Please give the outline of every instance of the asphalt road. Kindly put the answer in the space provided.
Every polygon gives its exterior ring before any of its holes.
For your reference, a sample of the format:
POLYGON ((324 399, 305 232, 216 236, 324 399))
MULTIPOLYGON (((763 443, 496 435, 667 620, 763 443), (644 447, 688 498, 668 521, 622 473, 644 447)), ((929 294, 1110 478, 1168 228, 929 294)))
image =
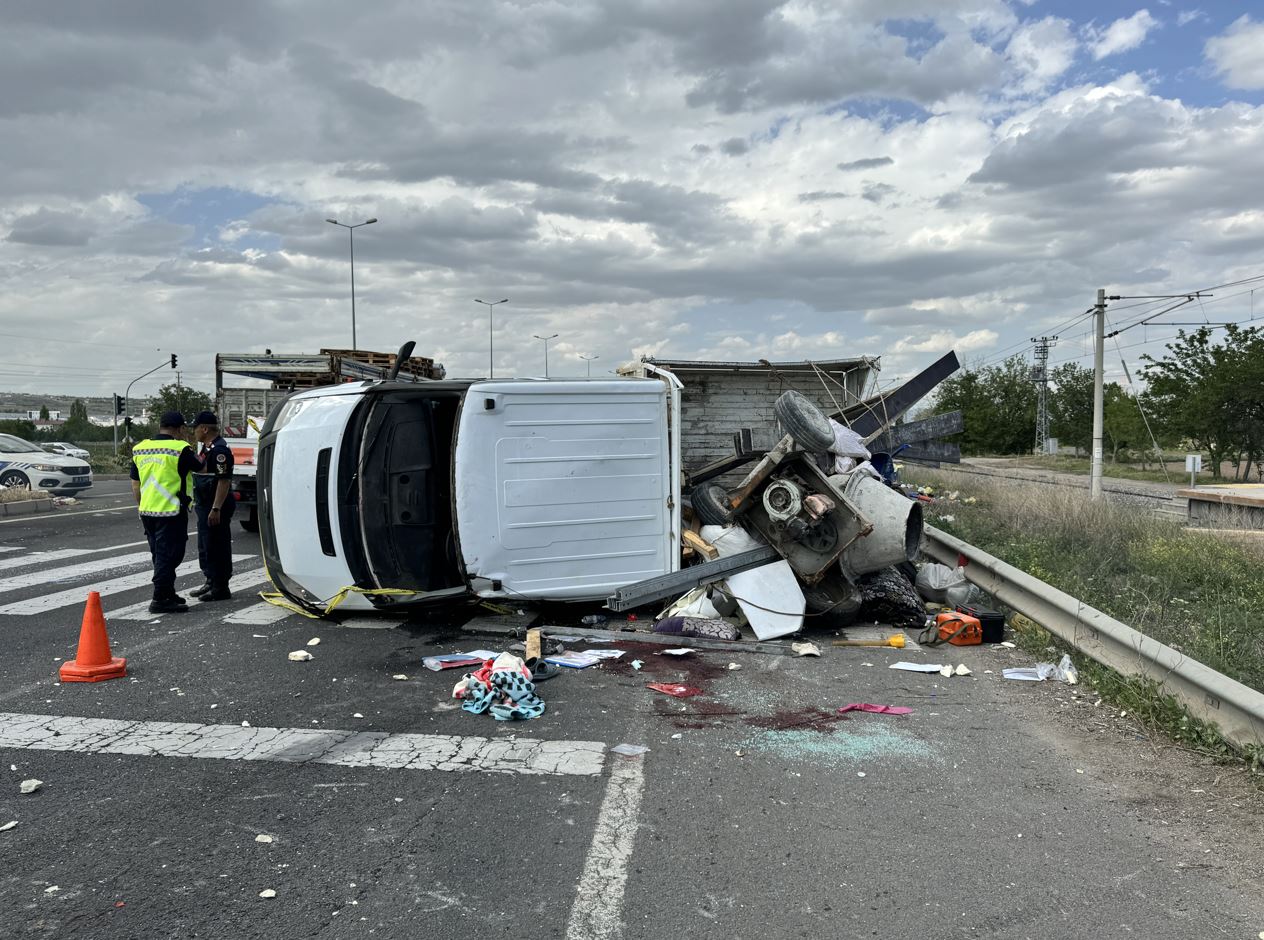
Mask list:
MULTIPOLYGON (((1022 653, 998 648, 933 652, 829 648, 820 659, 751 653, 702 654, 677 662, 631 642, 621 661, 562 675, 539 685, 548 710, 537 720, 509 723, 459 710, 448 696, 459 673, 421 669, 421 656, 500 643, 458 635, 468 609, 428 619, 348 625, 272 615, 250 588, 232 600, 157 619, 134 612, 147 596, 144 564, 128 563, 142 537, 122 483, 102 485, 84 507, 0 523, 0 630, 0 824, 19 823, 0 835, 0 923, 3 937, 122 938, 460 937, 569 938, 760 937, 1255 938, 1264 927, 1262 800, 1241 769, 1212 764, 1153 738, 1078 687, 1002 681, 1000 668, 1027 663, 1022 653), (56 669, 75 649, 85 591, 121 585, 103 599, 115 654, 128 657, 128 677, 98 684, 57 684, 56 669), (947 679, 885 668, 897 659, 968 664, 974 675, 947 679), (850 701, 911 706, 911 716, 831 713, 850 701), (681 701, 646 689, 652 680, 692 683, 704 694, 681 701), (635 758, 606 750, 622 742, 650 748, 635 758), (44 780, 38 792, 21 796, 19 782, 44 780), (312 662, 289 662, 288 651, 311 650, 312 662)), ((258 539, 236 530, 240 572, 258 569, 258 539)))

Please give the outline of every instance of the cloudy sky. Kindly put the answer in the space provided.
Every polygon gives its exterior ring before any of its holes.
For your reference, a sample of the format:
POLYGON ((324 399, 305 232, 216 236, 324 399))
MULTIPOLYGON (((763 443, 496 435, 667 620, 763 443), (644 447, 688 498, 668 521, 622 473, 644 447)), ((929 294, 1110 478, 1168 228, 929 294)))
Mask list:
MULTIPOLYGON (((551 346, 552 374, 583 374, 587 354, 604 370, 643 352, 679 358, 796 359, 882 354, 884 382, 895 380, 950 348, 976 364, 1025 348, 1030 335, 1059 330, 1053 362, 1085 354, 1083 313, 1100 285, 1124 295, 1183 292, 1264 274, 1264 9, 1255 3, 1097 0, 381 0, 219 0, 215 4, 143 0, 0 0, 0 389, 107 394, 176 351, 187 383, 210 386, 214 351, 307 351, 350 344, 348 234, 323 220, 381 220, 356 232, 357 325, 361 347, 392 350, 409 337, 456 375, 486 375, 488 315, 473 299, 496 300, 497 374, 541 374, 541 335, 560 334, 551 346)), ((1239 286, 1156 321, 1248 319, 1256 298, 1239 286)), ((1129 360, 1176 329, 1147 325, 1119 337, 1129 360)), ((1150 310, 1120 304, 1111 315, 1120 324, 1150 310)))

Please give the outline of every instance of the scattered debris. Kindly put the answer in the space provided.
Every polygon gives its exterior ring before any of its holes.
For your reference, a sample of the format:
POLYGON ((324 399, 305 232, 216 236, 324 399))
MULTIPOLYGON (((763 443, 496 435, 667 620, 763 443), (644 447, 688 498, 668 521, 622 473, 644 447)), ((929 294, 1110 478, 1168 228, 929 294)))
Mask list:
POLYGON ((598 614, 589 614, 581 618, 581 623, 586 626, 598 626, 608 622, 608 617, 598 614))
POLYGON ((878 714, 903 715, 912 714, 912 709, 904 706, 895 706, 867 703, 851 703, 836 709, 840 715, 852 711, 859 711, 878 714))
POLYGON ((1043 681, 1047 679, 1052 679, 1075 685, 1078 681, 1078 673, 1069 656, 1065 654, 1057 665, 1049 663, 1039 663, 1033 667, 1020 667, 1006 668, 1002 670, 1003 678, 1025 681, 1043 681))
POLYGON ((619 650, 591 650, 587 651, 568 651, 557 655, 545 657, 545 662, 555 665, 579 669, 586 668, 597 664, 606 659, 616 659, 621 657, 625 651, 619 650))
POLYGON ((271 835, 263 834, 258 834, 255 839, 256 843, 271 844, 274 840, 271 835))
POLYGON ((630 757, 639 756, 651 750, 646 746, 622 743, 609 748, 611 752, 630 757))
POLYGON ((17 820, 13 820, 2 825, 0 825, 0 832, 8 831, 18 826, 19 822, 17 820))
POLYGON ((682 684, 672 683, 649 683, 646 688, 679 698, 687 698, 702 694, 703 690, 697 687, 682 684))
POLYGON ((958 664, 955 669, 953 674, 957 676, 968 676, 972 674, 971 670, 965 664, 958 664))
POLYGON ((717 615, 711 617, 701 616, 670 616, 658 621, 653 628, 655 633, 685 637, 737 641, 741 640, 741 633, 737 627, 717 615))
POLYGON ((51 885, 44 889, 44 893, 49 894, 57 893, 60 889, 58 885, 51 885))
POLYGON ((888 647, 902 649, 906 646, 906 639, 903 633, 891 635, 884 639, 837 639, 832 642, 833 647, 888 647))
POLYGON ((795 654, 800 657, 807 656, 821 657, 821 650, 814 642, 804 642, 794 642, 791 647, 795 654))
POLYGON ((644 664, 642 660, 638 659, 631 661, 631 665, 634 670, 639 671, 641 670, 644 664))
POLYGON ((242 721, 241 723, 241 727, 249 728, 251 725, 249 721, 242 721))
POLYGON ((681 648, 666 649, 661 651, 660 655, 675 656, 686 656, 698 652, 694 648, 683 647, 681 648))
POLYGON ((397 681, 406 681, 409 677, 405 674, 394 674, 391 678, 397 681))
POLYGON ((353 718, 356 719, 364 719, 364 715, 361 713, 356 712, 358 713, 353 713, 353 718))
POLYGON ((485 650, 474 650, 469 652, 448 654, 423 658, 422 663, 426 669, 437 672, 447 669, 481 665, 487 661, 496 659, 499 654, 493 651, 485 650))
POLYGON ((31 778, 22 781, 20 784, 20 794, 30 794, 40 789, 43 785, 43 781, 31 778))
POLYGON ((953 676, 953 667, 950 665, 943 665, 939 670, 940 675, 946 678, 953 676))
POLYGON ((260 898, 267 899, 275 898, 277 896, 277 892, 273 889, 263 889, 258 895, 260 898))
POLYGON ((999 645, 1005 648, 1010 649, 1015 649, 1017 645, 1013 642, 1009 641, 1002 641, 999 645))
POLYGON ((289 661, 296 662, 304 662, 312 660, 314 658, 312 654, 306 650, 297 650, 289 653, 288 656, 289 661))
POLYGON ((310 647, 319 645, 321 641, 319 637, 314 637, 308 641, 306 645, 310 647))
POLYGON ((913 663, 905 661, 901 661, 889 665, 887 668, 905 671, 924 673, 939 673, 944 667, 940 664, 913 663))
POLYGON ((734 662, 730 662, 727 667, 727 670, 734 671, 742 669, 742 665, 738 663, 734 662))

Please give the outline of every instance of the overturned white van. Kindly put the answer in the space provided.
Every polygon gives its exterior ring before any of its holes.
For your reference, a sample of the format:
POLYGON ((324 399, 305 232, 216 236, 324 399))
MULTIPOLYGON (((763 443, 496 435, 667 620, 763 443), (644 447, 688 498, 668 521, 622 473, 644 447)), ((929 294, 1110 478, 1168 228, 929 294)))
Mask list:
POLYGON ((431 603, 471 592, 483 597, 525 600, 603 600, 620 586, 677 570, 680 564, 679 383, 652 378, 401 383, 382 381, 338 385, 295 393, 276 409, 261 434, 258 472, 261 536, 268 572, 277 588, 293 601, 319 613, 334 596, 350 588, 342 608, 393 607, 431 603))

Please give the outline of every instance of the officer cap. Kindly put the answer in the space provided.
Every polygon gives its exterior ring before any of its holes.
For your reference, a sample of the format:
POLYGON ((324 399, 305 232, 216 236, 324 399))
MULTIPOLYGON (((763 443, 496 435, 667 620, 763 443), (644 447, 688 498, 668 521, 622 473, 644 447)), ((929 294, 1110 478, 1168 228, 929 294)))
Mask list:
POLYGON ((184 416, 179 411, 170 411, 162 414, 159 423, 160 427, 181 428, 186 424, 184 416))
POLYGON ((217 417, 214 413, 208 410, 205 410, 198 413, 192 422, 194 426, 207 425, 218 426, 219 424, 217 417))

